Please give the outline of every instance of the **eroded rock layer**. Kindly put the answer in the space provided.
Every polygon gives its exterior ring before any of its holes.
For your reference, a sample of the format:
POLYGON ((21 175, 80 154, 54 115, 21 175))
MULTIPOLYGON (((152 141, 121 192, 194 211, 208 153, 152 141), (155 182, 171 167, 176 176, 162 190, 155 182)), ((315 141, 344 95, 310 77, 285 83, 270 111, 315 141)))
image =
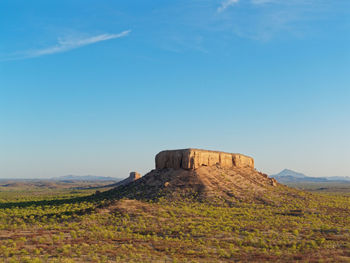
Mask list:
POLYGON ((196 169, 202 166, 219 166, 224 168, 241 167, 239 168, 246 167, 254 168, 254 159, 250 157, 240 154, 229 153, 196 149, 184 149, 180 150, 173 150, 163 151, 157 154, 155 159, 156 163, 156 169, 172 168, 175 169, 196 169))

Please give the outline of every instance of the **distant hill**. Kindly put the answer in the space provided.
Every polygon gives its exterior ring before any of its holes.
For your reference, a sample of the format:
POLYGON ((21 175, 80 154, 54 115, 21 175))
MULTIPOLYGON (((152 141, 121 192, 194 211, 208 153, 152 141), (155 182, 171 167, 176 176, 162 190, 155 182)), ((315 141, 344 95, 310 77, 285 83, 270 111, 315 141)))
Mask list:
POLYGON ((305 174, 293 171, 294 170, 285 169, 283 170, 279 173, 275 175, 271 175, 271 177, 290 177, 303 179, 301 178, 308 178, 305 174))
POLYGON ((286 169, 285 169, 279 173, 274 175, 270 175, 270 177, 275 178, 278 182, 283 183, 290 183, 309 182, 349 182, 350 184, 350 177, 309 177, 302 173, 296 172, 292 170, 286 169))
POLYGON ((58 181, 119 181, 122 179, 111 177, 105 177, 101 176, 85 175, 81 176, 73 175, 65 175, 67 176, 63 176, 51 178, 51 180, 58 181))
POLYGON ((350 182, 350 177, 348 176, 337 176, 333 177, 327 177, 328 180, 334 181, 349 182, 350 182))

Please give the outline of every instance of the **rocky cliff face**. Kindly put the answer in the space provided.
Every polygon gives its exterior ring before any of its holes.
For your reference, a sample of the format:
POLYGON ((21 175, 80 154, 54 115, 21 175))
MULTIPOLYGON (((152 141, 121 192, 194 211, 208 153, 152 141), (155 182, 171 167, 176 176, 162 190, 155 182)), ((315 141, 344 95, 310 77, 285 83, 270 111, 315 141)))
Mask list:
POLYGON ((238 201, 260 202, 269 203, 271 197, 279 200, 281 193, 291 194, 289 190, 264 174, 254 169, 254 159, 245 155, 194 149, 162 151, 156 155, 156 168, 140 178, 134 181, 139 175, 131 173, 129 179, 132 183, 125 184, 129 180, 124 180, 115 188, 106 192, 106 195, 113 195, 118 198, 130 198, 152 200, 156 200, 162 197, 172 200, 183 200, 187 198, 191 199, 206 200, 212 202, 226 202, 230 203, 238 201))
POLYGON ((162 169, 166 168, 181 169, 179 168, 190 170, 198 169, 202 166, 219 166, 225 168, 239 167, 240 168, 247 167, 254 168, 254 159, 250 157, 241 154, 237 154, 205 150, 195 149, 184 149, 180 150, 175 150, 163 151, 157 154, 155 159, 156 163, 156 169, 162 169))

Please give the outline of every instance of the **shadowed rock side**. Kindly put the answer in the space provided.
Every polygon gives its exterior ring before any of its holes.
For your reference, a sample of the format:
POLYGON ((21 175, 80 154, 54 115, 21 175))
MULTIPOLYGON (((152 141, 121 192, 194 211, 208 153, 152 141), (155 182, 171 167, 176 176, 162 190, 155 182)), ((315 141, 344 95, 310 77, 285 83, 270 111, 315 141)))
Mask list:
POLYGON ((117 183, 110 185, 104 186, 107 187, 117 187, 121 186, 126 185, 137 180, 141 178, 141 175, 139 173, 135 172, 131 172, 128 178, 125 179, 117 183))
POLYGON ((251 201, 268 202, 270 198, 263 198, 267 194, 274 194, 274 189, 284 186, 278 185, 275 180, 249 167, 241 168, 236 167, 230 169, 217 166, 203 166, 195 170, 175 169, 168 168, 153 170, 138 180, 126 185, 110 190, 117 198, 142 199, 156 199, 163 197, 172 199, 195 198, 199 200, 208 200, 213 201, 222 200, 230 202, 235 201, 251 201))
POLYGON ((157 154, 155 159, 156 163, 156 169, 172 168, 175 169, 197 169, 202 166, 214 166, 219 165, 224 168, 243 167, 247 167, 254 168, 254 159, 245 155, 213 151, 194 149, 184 149, 182 150, 177 150, 163 151, 157 154))

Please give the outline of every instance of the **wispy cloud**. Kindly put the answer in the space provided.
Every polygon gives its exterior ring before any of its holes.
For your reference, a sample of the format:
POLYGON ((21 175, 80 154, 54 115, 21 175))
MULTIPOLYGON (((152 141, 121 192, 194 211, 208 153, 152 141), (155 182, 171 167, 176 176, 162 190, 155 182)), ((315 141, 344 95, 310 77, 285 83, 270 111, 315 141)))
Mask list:
MULTIPOLYGON (((332 3, 326 0, 294 0, 290 1, 282 0, 247 0, 240 2, 237 0, 224 0, 216 10, 217 15, 215 17, 219 21, 214 25, 220 25, 221 30, 227 32, 231 31, 236 35, 242 38, 247 38, 264 42, 269 41, 279 35, 288 35, 297 38, 301 38, 310 36, 317 33, 310 24, 316 21, 321 21, 327 19, 333 19, 335 13, 339 13, 340 5, 332 5, 332 3), (239 6, 234 6, 238 2, 242 4, 239 6)), ((349 4, 345 4, 346 0, 342 0, 344 6, 349 4)), ((346 8, 341 9, 346 10, 346 8)))
POLYGON ((13 54, 2 60, 14 60, 30 58, 38 57, 48 55, 65 52, 81 47, 108 40, 120 38, 127 36, 132 30, 127 30, 117 34, 103 34, 90 37, 80 38, 74 37, 76 38, 72 38, 65 39, 59 38, 57 44, 46 48, 30 50, 22 52, 17 52, 13 54))
POLYGON ((224 0, 218 8, 217 7, 217 12, 220 13, 224 11, 231 6, 239 2, 239 0, 225 0, 225 2, 224 0))

